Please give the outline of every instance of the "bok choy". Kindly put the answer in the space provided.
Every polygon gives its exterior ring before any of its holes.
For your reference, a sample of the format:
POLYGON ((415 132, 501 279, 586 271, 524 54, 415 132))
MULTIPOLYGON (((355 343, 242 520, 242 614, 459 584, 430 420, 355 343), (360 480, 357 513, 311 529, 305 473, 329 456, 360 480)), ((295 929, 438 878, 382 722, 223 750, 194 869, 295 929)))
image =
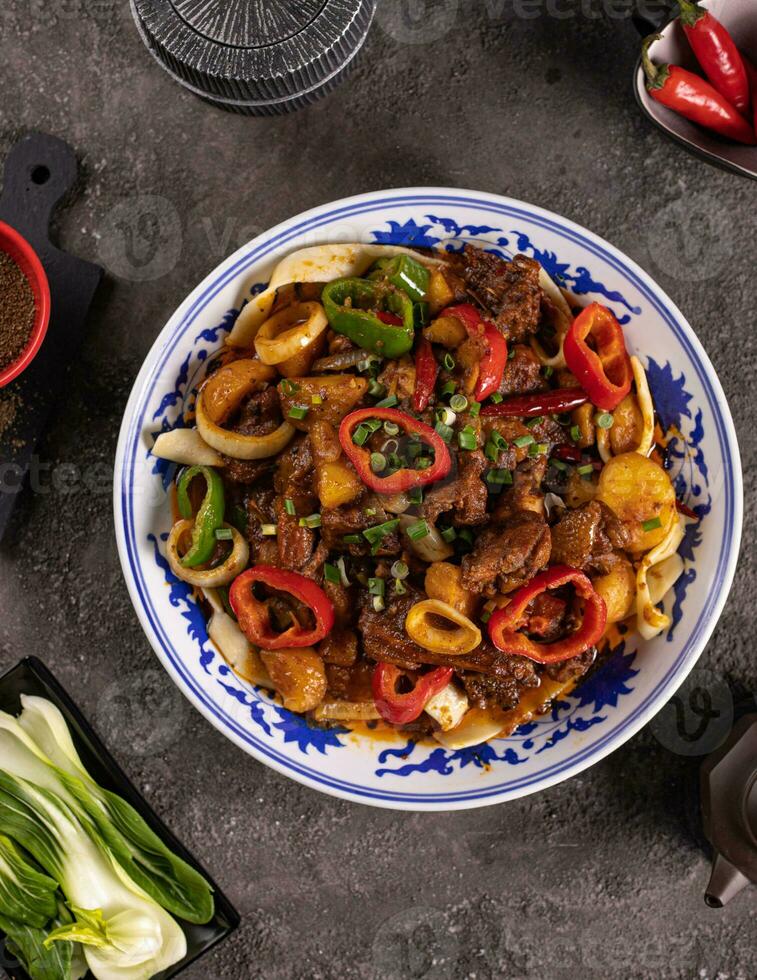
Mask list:
POLYGON ((211 920, 214 909, 212 891, 203 877, 170 851, 129 804, 93 781, 80 759, 63 716, 50 702, 39 698, 22 698, 23 711, 19 719, 0 711, 0 909, 0 927, 33 980, 72 980, 81 975, 84 961, 98 980, 146 980, 181 960, 186 954, 186 937, 171 913, 198 924, 211 920))

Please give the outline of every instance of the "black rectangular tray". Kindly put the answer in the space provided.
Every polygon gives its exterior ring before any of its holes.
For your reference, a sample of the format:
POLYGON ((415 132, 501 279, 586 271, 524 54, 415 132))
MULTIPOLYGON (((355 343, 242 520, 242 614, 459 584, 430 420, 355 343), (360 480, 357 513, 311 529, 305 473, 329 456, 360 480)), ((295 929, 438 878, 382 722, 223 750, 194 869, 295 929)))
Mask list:
MULTIPOLYGON (((117 793, 130 803, 168 847, 204 876, 214 890, 215 915, 207 925, 196 925, 177 920, 186 936, 188 950, 185 958, 168 970, 156 975, 159 980, 169 980, 233 932, 241 922, 238 913, 193 855, 181 844, 146 802, 110 754, 71 698, 44 664, 36 657, 27 657, 0 677, 0 709, 17 716, 21 709, 20 694, 34 695, 46 698, 59 708, 68 723, 78 752, 91 776, 105 788, 117 793)), ((12 980, 30 980, 26 972, 11 959, 5 949, 5 934, 0 930, 0 966, 12 980)))

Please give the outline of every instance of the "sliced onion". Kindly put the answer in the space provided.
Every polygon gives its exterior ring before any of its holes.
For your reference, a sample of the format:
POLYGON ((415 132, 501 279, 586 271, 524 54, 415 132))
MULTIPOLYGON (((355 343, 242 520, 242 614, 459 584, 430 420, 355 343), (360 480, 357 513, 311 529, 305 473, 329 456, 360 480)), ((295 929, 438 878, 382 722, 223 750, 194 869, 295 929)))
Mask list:
POLYGON ((468 653, 481 644, 481 631, 473 622, 448 603, 435 599, 427 599, 416 603, 409 609, 405 622, 405 631, 413 641, 427 650, 451 656, 468 653), (436 616, 454 625, 456 629, 445 629, 434 626, 431 616, 436 616))
POLYGON ((405 492, 400 492, 392 495, 382 495, 381 502, 384 509, 395 514, 402 514, 409 509, 412 503, 405 492))
POLYGON ((407 254, 425 266, 432 268, 445 263, 445 259, 437 259, 400 246, 353 243, 320 245, 299 250, 282 259, 274 270, 267 288, 248 302, 239 315, 227 342, 232 346, 246 348, 251 346, 260 327, 268 317, 275 301, 277 290, 292 283, 321 282, 326 283, 342 277, 361 276, 379 258, 407 254))
POLYGON ((498 736, 508 723, 506 713, 499 709, 491 709, 471 708, 456 727, 448 731, 435 732, 434 736, 446 749, 457 750, 478 745, 498 736))
POLYGON ((172 572, 178 578, 196 587, 207 589, 217 588, 229 584, 246 568, 249 560, 249 546, 244 537, 232 525, 224 524, 232 533, 232 550, 223 564, 213 569, 202 570, 185 568, 181 563, 180 547, 183 536, 192 529, 194 522, 190 520, 179 520, 172 528, 167 541, 166 550, 167 559, 172 572))
POLYGON ((380 715, 373 702, 360 702, 333 701, 329 702, 323 702, 315 708, 313 714, 316 721, 364 721, 380 719, 380 715))
POLYGON ((197 400, 196 413, 197 427, 204 441, 214 449, 234 459, 251 460, 267 458, 276 455, 286 447, 296 433, 294 427, 286 421, 270 434, 260 436, 239 434, 225 429, 210 420, 205 409, 202 391, 197 400))
POLYGON ((312 371, 316 373, 334 371, 340 371, 357 365, 366 358, 366 352, 360 348, 355 350, 347 350, 334 354, 326 356, 315 361, 312 367, 312 371))
POLYGON ((424 707, 425 712, 439 724, 442 731, 447 731, 459 725, 469 708, 469 702, 467 696, 454 682, 450 682, 446 687, 427 701, 424 707))
POLYGON ((608 429, 604 429, 600 427, 596 427, 596 441, 599 454, 604 463, 608 463, 612 457, 612 452, 610 438, 608 429))
POLYGON ((156 440, 151 451, 154 456, 183 465, 204 465, 220 467, 224 465, 224 461, 220 455, 204 441, 197 429, 178 428, 167 432, 161 433, 156 440))
POLYGON ((540 266, 539 273, 540 286, 555 309, 554 324, 558 345, 558 351, 552 356, 548 355, 536 337, 531 337, 530 344, 541 364, 556 370, 567 368, 563 350, 564 340, 573 320, 573 315, 562 291, 548 274, 544 268, 540 266))
POLYGON ((257 651, 251 644, 232 617, 222 610, 215 610, 208 624, 208 635, 219 650, 224 659, 236 674, 248 683, 271 690, 276 689, 257 651))
POLYGON ((317 302, 304 302, 290 305, 264 322, 259 329, 254 341, 257 354, 265 365, 277 365, 299 354, 310 345, 327 329, 329 324, 323 307, 317 302))
POLYGON ((435 526, 429 524, 429 534, 418 540, 412 540, 407 534, 407 528, 417 522, 413 516, 403 515, 399 519, 402 532, 408 546, 418 557, 429 563, 443 561, 454 553, 454 549, 443 540, 440 533, 435 526))
MULTIPOLYGON (((656 636, 670 625, 672 619, 653 603, 648 578, 651 569, 675 555, 685 534, 683 518, 674 515, 670 528, 660 543, 641 559, 637 571, 637 593, 636 598, 637 630, 644 639, 649 640, 656 636)), ((683 571, 683 564, 678 567, 683 571)))

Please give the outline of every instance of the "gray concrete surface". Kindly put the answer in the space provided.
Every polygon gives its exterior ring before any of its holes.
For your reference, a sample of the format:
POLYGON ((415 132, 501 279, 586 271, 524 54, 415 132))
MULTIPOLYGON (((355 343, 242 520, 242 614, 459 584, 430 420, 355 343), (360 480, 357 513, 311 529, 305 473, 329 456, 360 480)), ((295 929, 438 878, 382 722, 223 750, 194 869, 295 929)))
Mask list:
MULTIPOLYGON (((107 262, 111 272, 99 295, 82 355, 71 368, 55 420, 39 450, 43 463, 109 470, 129 386, 157 332, 179 301, 223 256, 260 229, 312 205, 368 189, 416 184, 451 185, 505 193, 557 210, 605 236, 656 276, 693 324, 723 380, 739 434, 746 477, 746 526, 737 583, 701 665, 738 699, 757 688, 754 648, 755 430, 755 185, 701 164, 661 138, 639 115, 630 91, 638 38, 620 4, 472 3, 416 4, 430 29, 425 43, 411 44, 397 12, 412 5, 386 0, 356 72, 330 99, 292 117, 258 121, 223 114, 176 88, 141 47, 124 0, 7 0, 0 10, 0 156, 26 131, 38 127, 69 139, 81 157, 80 195, 58 216, 59 241, 73 253, 107 262), (140 195, 159 195, 170 220, 166 242, 150 223, 137 227, 128 254, 118 244, 140 195), (449 30, 435 30, 435 16, 460 7, 449 30), (123 279, 130 265, 155 278, 123 279)), ((580 778, 514 804, 458 814, 400 815, 332 800, 283 779, 242 754, 186 705, 156 664, 127 597, 115 550, 108 479, 67 493, 53 489, 24 496, 12 541, 0 550, 0 670, 31 652, 46 660, 94 719, 116 755, 161 814, 207 864, 244 916, 239 934, 186 974, 188 978, 539 978, 660 978, 743 980, 757 976, 757 892, 745 893, 723 912, 708 911, 701 900, 709 869, 696 814, 697 759, 666 750, 648 729, 580 778)))

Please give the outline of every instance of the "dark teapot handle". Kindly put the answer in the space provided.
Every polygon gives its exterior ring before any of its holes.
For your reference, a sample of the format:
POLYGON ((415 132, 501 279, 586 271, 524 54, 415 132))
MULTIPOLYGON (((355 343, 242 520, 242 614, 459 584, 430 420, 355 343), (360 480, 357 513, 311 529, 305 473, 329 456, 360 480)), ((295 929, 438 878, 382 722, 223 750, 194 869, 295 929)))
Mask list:
POLYGON ((642 37, 660 32, 663 27, 673 19, 675 5, 661 0, 635 0, 633 12, 631 18, 633 23, 642 37))

